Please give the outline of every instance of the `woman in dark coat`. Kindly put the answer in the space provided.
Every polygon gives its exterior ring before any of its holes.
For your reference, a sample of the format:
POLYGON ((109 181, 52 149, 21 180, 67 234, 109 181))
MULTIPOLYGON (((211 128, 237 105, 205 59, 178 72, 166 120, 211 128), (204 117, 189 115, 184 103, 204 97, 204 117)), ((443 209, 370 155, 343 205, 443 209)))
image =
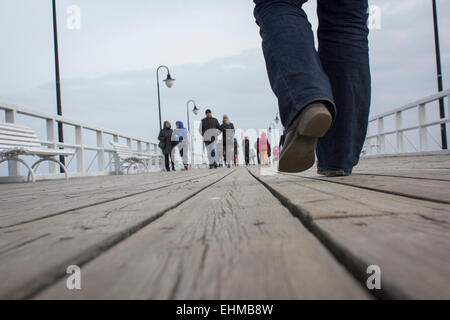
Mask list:
POLYGON ((160 140, 159 147, 160 147, 165 158, 165 165, 166 171, 170 172, 170 164, 171 162, 172 170, 175 171, 174 162, 172 151, 174 146, 176 142, 172 140, 172 136, 173 130, 171 129, 171 125, 169 121, 165 121, 164 123, 164 127, 160 132, 158 138, 159 142, 160 140))

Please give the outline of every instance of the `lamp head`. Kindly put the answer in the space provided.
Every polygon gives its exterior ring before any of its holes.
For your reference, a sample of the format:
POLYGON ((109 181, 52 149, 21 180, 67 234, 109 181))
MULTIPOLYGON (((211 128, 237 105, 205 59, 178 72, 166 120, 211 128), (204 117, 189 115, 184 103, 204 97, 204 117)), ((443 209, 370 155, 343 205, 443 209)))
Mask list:
POLYGON ((164 81, 165 83, 168 88, 172 88, 175 81, 176 80, 172 78, 169 72, 165 81, 164 79, 164 81))
POLYGON ((201 109, 198 109, 196 105, 195 105, 193 110, 192 110, 195 115, 199 115, 198 114, 200 110, 201 109))
POLYGON ((278 114, 275 119, 275 123, 278 124, 279 124, 280 120, 278 116, 278 114))

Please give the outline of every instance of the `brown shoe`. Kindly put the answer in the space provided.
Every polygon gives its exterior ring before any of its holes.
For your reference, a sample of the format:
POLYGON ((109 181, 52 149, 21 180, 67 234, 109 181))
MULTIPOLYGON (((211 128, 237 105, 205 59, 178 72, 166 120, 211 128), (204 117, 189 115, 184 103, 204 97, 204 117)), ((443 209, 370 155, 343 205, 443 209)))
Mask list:
POLYGON ((292 173, 305 171, 313 166, 315 161, 315 150, 318 138, 325 135, 332 123, 332 117, 327 107, 322 102, 316 102, 306 107, 288 129, 285 139, 284 147, 280 156, 279 165, 279 171, 292 173))
POLYGON ((342 170, 326 170, 318 169, 317 172, 320 176, 321 175, 328 177, 339 177, 348 176, 351 174, 342 170))

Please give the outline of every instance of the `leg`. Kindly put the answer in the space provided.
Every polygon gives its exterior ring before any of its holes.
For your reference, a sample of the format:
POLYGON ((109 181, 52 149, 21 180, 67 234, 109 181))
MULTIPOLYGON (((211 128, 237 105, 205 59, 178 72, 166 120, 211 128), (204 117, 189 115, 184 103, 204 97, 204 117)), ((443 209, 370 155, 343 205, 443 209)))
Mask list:
POLYGON ((169 154, 164 154, 165 164, 165 168, 168 173, 170 170, 169 158, 169 154))
POLYGON ((328 78, 323 69, 318 55, 315 49, 312 28, 302 7, 307 0, 254 0, 256 5, 254 12, 257 23, 260 27, 260 31, 263 41, 262 45, 271 86, 278 99, 281 118, 286 130, 303 108, 316 101, 324 101, 332 114, 334 113, 333 95, 328 78))
POLYGON ((367 23, 368 15, 368 0, 318 0, 319 27, 318 31, 319 45, 319 55, 324 69, 330 80, 337 110, 335 122, 324 137, 319 140, 317 147, 318 167, 323 170, 343 170, 347 173, 351 173, 352 169, 358 162, 367 131, 371 91, 371 84, 369 64, 368 33, 367 23))

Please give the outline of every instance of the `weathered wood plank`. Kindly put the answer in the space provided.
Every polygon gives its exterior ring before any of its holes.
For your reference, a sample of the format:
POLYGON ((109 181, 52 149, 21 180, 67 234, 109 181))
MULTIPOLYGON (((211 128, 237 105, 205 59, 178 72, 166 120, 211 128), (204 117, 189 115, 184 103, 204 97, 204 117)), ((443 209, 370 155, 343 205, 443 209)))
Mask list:
POLYGON ((325 178, 314 178, 321 180, 336 183, 378 191, 419 199, 437 202, 450 204, 450 181, 442 181, 418 179, 395 177, 371 175, 359 175, 355 174, 347 177, 325 178))
POLYGON ((56 298, 61 299, 120 299, 289 299, 334 298, 339 299, 368 298, 367 293, 303 226, 290 212, 244 169, 240 170, 189 200, 86 265, 82 267, 82 290, 70 291, 65 288, 65 278, 39 295, 38 299, 56 298))
POLYGON ((374 217, 327 220, 321 220, 315 222, 322 232, 326 233, 333 245, 343 248, 349 257, 357 257, 364 266, 373 265, 378 265, 381 269, 382 288, 395 297, 418 299, 450 299, 450 226, 447 215, 445 224, 437 214, 433 222, 434 215, 429 214, 426 218, 418 215, 374 217))
POLYGON ((227 170, 217 170, 206 176, 196 177, 172 184, 168 187, 146 192, 138 195, 117 200, 79 210, 75 210, 69 213, 0 230, 0 284, 0 298, 14 299, 27 297, 33 293, 64 275, 67 266, 74 264, 82 264, 127 237, 166 212, 231 172, 227 170))
POLYGON ((193 174, 186 174, 180 173, 179 175, 162 177, 157 180, 147 179, 147 176, 143 175, 140 181, 135 179, 131 180, 112 179, 107 181, 107 183, 95 184, 95 178, 86 186, 82 184, 68 188, 61 188, 57 191, 51 191, 47 189, 46 184, 42 184, 41 190, 30 195, 25 194, 20 200, 13 198, 5 198, 0 201, 2 209, 0 213, 0 230, 5 227, 16 226, 25 223, 69 212, 78 209, 111 201, 164 187, 166 187, 184 180, 193 179, 211 174, 211 172, 205 171, 201 171, 193 174))
POLYGON ((291 176, 281 175, 281 177, 271 176, 258 176, 277 196, 284 203, 302 220, 353 273, 361 279, 366 276, 366 267, 373 264, 381 267, 382 277, 382 291, 376 293, 382 297, 395 298, 427 298, 446 299, 450 298, 450 268, 448 268, 450 260, 450 206, 426 201, 417 200, 316 180, 307 181, 291 176), (347 211, 346 215, 340 214, 341 209, 347 211))
POLYGON ((440 213, 450 214, 450 205, 433 202, 407 198, 386 193, 382 193, 350 186, 332 183, 326 181, 309 179, 296 175, 290 175, 280 174, 265 176, 259 176, 259 169, 251 169, 252 173, 257 176, 272 187, 276 187, 277 191, 292 204, 300 206, 305 209, 305 214, 310 220, 315 219, 340 218, 380 215, 407 214, 424 214, 442 212, 440 213))

